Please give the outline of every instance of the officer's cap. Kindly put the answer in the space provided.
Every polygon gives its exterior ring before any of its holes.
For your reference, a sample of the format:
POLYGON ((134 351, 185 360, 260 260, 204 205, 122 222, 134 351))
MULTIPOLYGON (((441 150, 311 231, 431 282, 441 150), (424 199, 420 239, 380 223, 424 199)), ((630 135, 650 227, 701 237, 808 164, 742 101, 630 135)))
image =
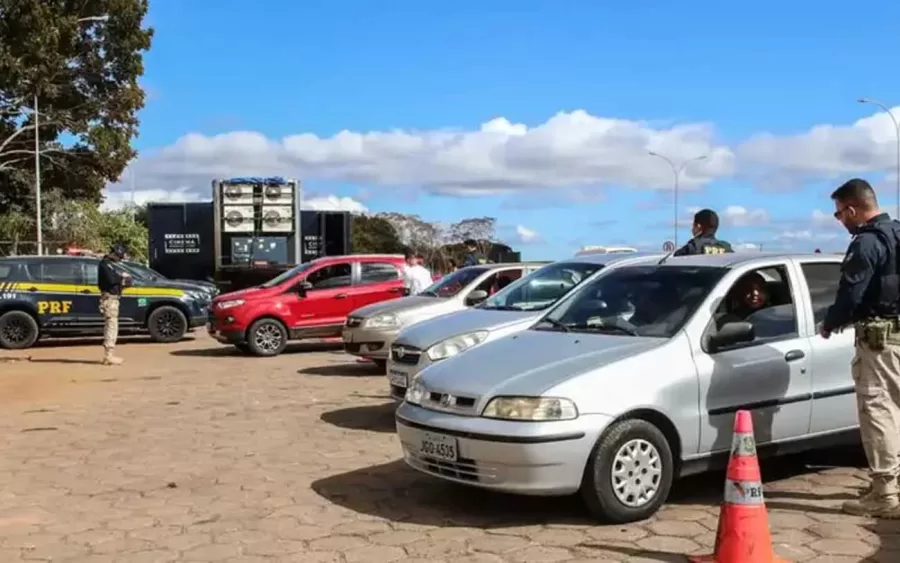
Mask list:
POLYGON ((124 244, 120 243, 116 243, 110 248, 110 253, 119 257, 119 258, 123 258, 127 255, 127 250, 124 244))

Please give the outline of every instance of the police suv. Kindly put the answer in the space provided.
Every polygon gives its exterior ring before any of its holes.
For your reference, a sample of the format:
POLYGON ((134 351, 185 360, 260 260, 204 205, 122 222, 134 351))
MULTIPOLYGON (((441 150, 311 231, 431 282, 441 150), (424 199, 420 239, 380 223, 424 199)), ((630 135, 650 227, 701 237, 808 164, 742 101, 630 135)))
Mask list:
MULTIPOLYGON (((97 284, 98 258, 75 256, 21 256, 0 258, 0 349, 29 349, 41 336, 99 336, 103 334, 103 318, 99 310, 99 290, 97 284)), ((133 277, 133 283, 124 289, 120 304, 119 331, 123 333, 148 332, 152 340, 158 342, 174 342, 180 340, 188 330, 205 325, 212 294, 197 286, 133 277)))

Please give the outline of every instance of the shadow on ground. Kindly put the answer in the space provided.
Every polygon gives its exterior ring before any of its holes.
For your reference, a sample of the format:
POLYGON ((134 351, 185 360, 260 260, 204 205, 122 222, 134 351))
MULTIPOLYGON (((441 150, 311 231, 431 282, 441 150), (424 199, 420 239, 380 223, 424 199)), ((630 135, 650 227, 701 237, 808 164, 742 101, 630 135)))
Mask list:
POLYGON ((311 366, 298 370, 298 374, 304 375, 325 376, 356 377, 363 376, 384 376, 384 371, 376 365, 370 362, 362 362, 352 361, 350 362, 336 362, 318 366, 311 366))
POLYGON ((398 405, 394 401, 382 404, 353 407, 324 412, 319 418, 324 422, 342 428, 354 430, 362 430, 387 433, 393 433, 395 429, 395 423, 394 414, 398 405))
MULTIPOLYGON (((171 355, 181 357, 227 357, 231 356, 242 357, 254 357, 239 350, 233 346, 223 344, 210 348, 179 350, 174 350, 170 352, 171 355)), ((342 348, 341 343, 315 342, 297 342, 289 344, 281 354, 292 354, 326 352, 333 352, 342 348)))
MULTIPOLYGON (((499 528, 550 523, 554 524, 597 525, 576 496, 551 498, 508 495, 450 484, 415 472, 401 460, 336 475, 316 481, 311 485, 314 491, 331 502, 359 513, 395 521, 424 525, 499 528)), ((724 471, 682 479, 675 483, 668 505, 702 505, 718 507, 721 503, 724 480, 724 471)), ((810 464, 810 457, 769 460, 763 481, 771 483, 817 471, 810 464)), ((773 501, 766 500, 770 507, 788 510, 809 511, 809 507, 801 502, 794 503, 773 493, 773 501)), ((683 555, 640 552, 642 556, 661 561, 683 560, 683 555)), ((845 462, 846 455, 839 452, 828 465, 845 462)), ((609 550, 609 546, 587 545, 584 547, 609 550)), ((390 412, 388 405, 379 405, 386 412, 390 412)))
MULTIPOLYGON (((79 336, 77 337, 42 339, 34 344, 33 348, 60 348, 82 346, 94 346, 101 347, 103 342, 103 336, 93 337, 88 337, 79 336)), ((152 341, 148 335, 127 335, 121 336, 117 339, 117 345, 148 344, 159 344, 152 341)), ((191 341, 196 338, 192 335, 186 335, 181 342, 191 341)))

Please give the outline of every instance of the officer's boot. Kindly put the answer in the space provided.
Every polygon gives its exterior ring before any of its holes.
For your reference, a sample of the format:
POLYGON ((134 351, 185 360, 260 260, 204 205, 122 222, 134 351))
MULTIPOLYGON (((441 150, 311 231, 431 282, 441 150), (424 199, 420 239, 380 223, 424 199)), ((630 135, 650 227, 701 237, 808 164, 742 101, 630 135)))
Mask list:
POLYGON ((105 350, 104 355, 102 362, 103 365, 121 365, 124 361, 123 359, 118 357, 114 356, 112 350, 105 350))
POLYGON ((849 514, 896 518, 900 517, 900 498, 898 498, 898 487, 896 477, 880 476, 873 476, 870 487, 862 490, 859 498, 845 502, 842 506, 843 511, 849 514))

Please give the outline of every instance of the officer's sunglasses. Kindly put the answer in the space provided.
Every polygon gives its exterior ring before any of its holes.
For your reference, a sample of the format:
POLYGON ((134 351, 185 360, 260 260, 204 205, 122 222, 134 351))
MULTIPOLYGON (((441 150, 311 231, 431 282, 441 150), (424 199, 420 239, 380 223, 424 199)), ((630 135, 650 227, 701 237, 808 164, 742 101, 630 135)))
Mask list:
POLYGON ((847 210, 851 209, 853 207, 848 205, 837 210, 833 213, 834 218, 839 220, 847 210))

